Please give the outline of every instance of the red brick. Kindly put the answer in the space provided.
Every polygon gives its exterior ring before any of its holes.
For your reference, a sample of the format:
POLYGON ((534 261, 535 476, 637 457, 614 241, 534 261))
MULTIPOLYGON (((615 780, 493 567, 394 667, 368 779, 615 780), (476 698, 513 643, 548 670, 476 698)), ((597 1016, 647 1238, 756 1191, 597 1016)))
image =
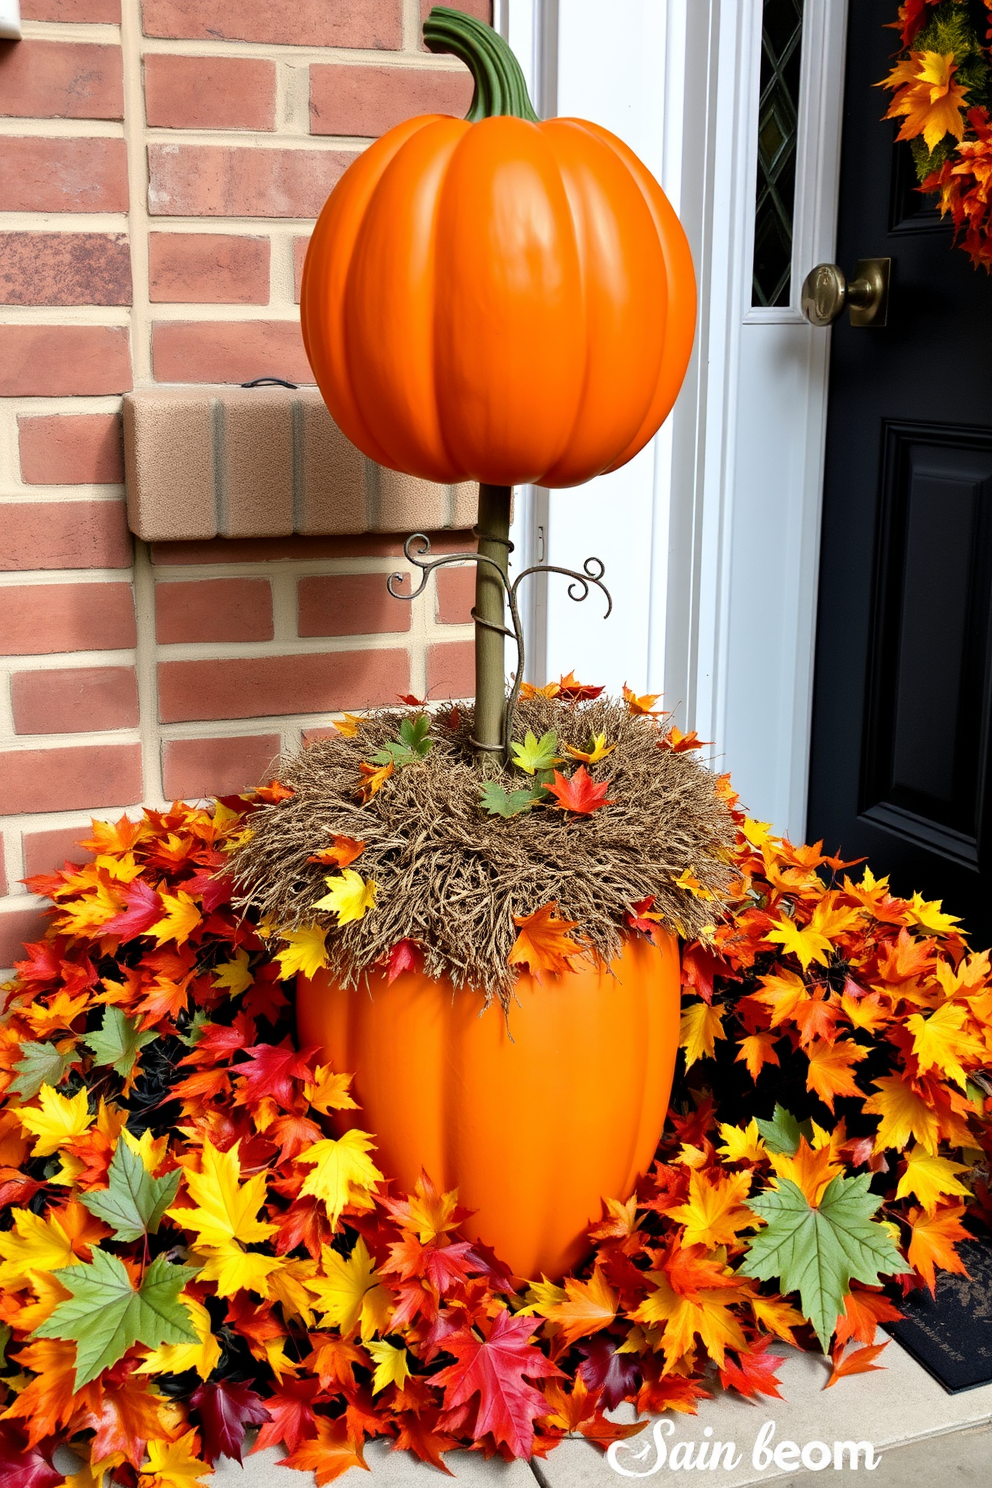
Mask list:
POLYGON ((11 678, 11 693, 15 732, 19 734, 45 734, 100 731, 136 727, 139 721, 137 683, 134 669, 127 667, 85 667, 15 672, 11 678))
POLYGON ((77 583, 0 586, 0 654, 11 656, 97 650, 129 649, 136 644, 134 603, 130 584, 118 582, 77 583))
POLYGON ((149 212, 154 216, 229 216, 271 218, 315 218, 347 165, 356 157, 352 151, 330 149, 314 150, 280 148, 156 144, 149 146, 149 212))
POLYGON ((294 297, 296 303, 300 303, 302 275, 310 237, 296 237, 294 241, 294 297))
POLYGON ((128 208, 126 145, 123 139, 97 138, 48 138, 4 137, 2 147, 3 168, 0 172, 0 211, 77 212, 125 212, 128 208))
POLYGON ((21 416, 18 420, 21 479, 28 484, 120 484, 124 479, 122 435, 120 415, 115 414, 21 416))
POLYGON ((121 19, 121 0, 21 0, 20 10, 23 19, 51 21, 118 24, 121 19))
POLYGON ((83 809, 96 810, 103 807, 132 805, 143 798, 140 744, 93 744, 0 752, 0 812, 11 814, 83 809))
POLYGON ((247 718, 328 712, 367 707, 394 700, 397 693, 409 691, 409 665, 407 651, 398 649, 284 656, 165 662, 158 667, 161 722, 247 718))
POLYGON ((0 546, 0 571, 60 569, 129 568, 132 561, 131 537, 127 528, 125 503, 121 501, 81 502, 7 503, 3 509, 3 542, 0 546))
POLYGON ((298 632, 300 636, 336 636, 409 631, 411 623, 410 603, 402 599, 394 599, 387 591, 385 574, 311 576, 303 578, 298 583, 298 632))
POLYGON ((437 595, 437 619, 442 624, 465 624, 471 621, 471 610, 474 604, 476 575, 475 564, 464 568, 446 567, 436 571, 437 595))
POLYGON ((314 379, 304 350, 299 323, 294 321, 205 322, 161 322, 154 325, 152 338, 153 374, 157 381, 175 383, 242 383, 263 376, 278 376, 295 383, 312 383, 314 379))
POLYGON ((274 636, 271 585, 267 579, 232 578, 182 582, 160 583, 156 585, 156 633, 159 644, 188 643, 269 641, 274 636))
MULTIPOLYGON (((451 0, 450 8, 454 9, 473 16, 487 24, 491 24, 492 18, 492 5, 491 0, 451 0)), ((421 16, 421 25, 433 7, 435 0, 420 0, 421 16)))
POLYGON ((129 239, 122 233, 0 232, 0 303, 14 305, 130 305, 132 300, 129 239))
POLYGON ((420 114, 439 113, 464 117, 471 103, 473 84, 467 69, 420 68, 347 63, 343 64, 316 64, 310 67, 310 131, 316 135, 377 137, 396 124, 420 114))
POLYGON ((172 800, 187 800, 213 796, 238 794, 270 777, 270 765, 281 749, 281 739, 277 733, 258 736, 170 740, 163 744, 163 778, 165 795, 172 800))
MULTIPOLYGON (((380 533, 364 533, 353 536, 335 537, 300 537, 245 539, 217 539, 183 542, 163 542, 152 545, 152 563, 158 566, 259 562, 278 560, 402 556, 403 539, 380 533)), ((451 530, 433 534, 432 551, 434 556, 453 551, 474 551, 477 542, 471 532, 451 530)))
POLYGON ((224 303, 267 304, 270 296, 270 241, 264 237, 212 234, 152 233, 149 238, 149 276, 150 298, 153 303, 224 303))
POLYGON ((474 696, 475 686, 474 641, 461 641, 429 646, 427 658, 427 677, 428 695, 434 700, 441 698, 460 698, 474 696))
POLYGON ((0 116, 121 120, 123 116, 123 80, 122 55, 120 46, 60 41, 32 40, 0 46, 0 116))
POLYGON ((229 0, 144 0, 142 10, 144 34, 155 37, 245 41, 316 47, 355 47, 371 49, 399 49, 402 45, 402 0, 279 0, 267 0, 266 4, 253 3, 231 4, 229 0))
POLYGON ((79 846, 80 840, 89 840, 92 834, 89 824, 24 834, 22 838, 25 876, 55 872, 67 862, 82 864, 88 861, 92 854, 79 846))
POLYGON ((262 59, 198 57, 164 54, 146 54, 144 60, 146 122, 151 126, 174 128, 272 130, 275 125, 275 64, 262 59))
POLYGON ((132 383, 128 333, 125 327, 94 326, 7 325, 0 328, 0 396, 52 396, 114 394, 130 390, 132 383))
POLYGON ((0 911, 0 967, 9 968, 16 962, 24 959, 23 945, 33 943, 43 938, 48 921, 44 914, 44 906, 39 902, 25 898, 28 908, 6 908, 0 911))

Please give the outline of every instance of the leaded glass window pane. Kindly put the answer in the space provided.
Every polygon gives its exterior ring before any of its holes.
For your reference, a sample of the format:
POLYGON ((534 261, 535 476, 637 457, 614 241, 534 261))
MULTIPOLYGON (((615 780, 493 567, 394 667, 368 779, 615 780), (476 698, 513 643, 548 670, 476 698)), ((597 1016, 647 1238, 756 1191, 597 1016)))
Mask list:
POLYGON ((796 168, 797 113, 800 78, 803 0, 763 0, 762 50, 758 134, 758 154, 752 306, 788 306, 791 290, 791 262, 796 168))

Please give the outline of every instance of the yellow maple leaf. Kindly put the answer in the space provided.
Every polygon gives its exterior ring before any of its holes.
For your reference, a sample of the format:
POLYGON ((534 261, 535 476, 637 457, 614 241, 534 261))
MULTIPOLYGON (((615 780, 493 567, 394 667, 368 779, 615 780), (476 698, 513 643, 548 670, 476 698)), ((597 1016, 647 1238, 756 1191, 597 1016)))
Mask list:
POLYGON ((680 1021, 679 1046, 685 1050, 686 1069, 704 1056, 713 1057, 715 1050, 715 1040, 727 1038, 722 1025, 722 1013, 719 1007, 699 1001, 691 1004, 683 1010, 680 1021))
POLYGON ((305 1083, 303 1089, 304 1096, 311 1107, 323 1114, 328 1114, 331 1109, 358 1109, 357 1104, 348 1092, 353 1075, 335 1073, 330 1066, 318 1065, 314 1073, 314 1081, 305 1083))
POLYGON ((33 1285, 36 1272, 51 1273, 61 1268, 79 1263, 69 1236, 57 1217, 46 1219, 26 1209, 14 1208, 11 1212, 14 1228, 0 1232, 0 1291, 13 1292, 33 1285))
POLYGON ((322 1249, 322 1276, 316 1276, 305 1283, 317 1299, 317 1307, 324 1315, 324 1323, 339 1328, 343 1337, 349 1337, 357 1328, 363 1341, 384 1330, 392 1311, 393 1299, 390 1293, 378 1283, 376 1269, 363 1239, 359 1237, 350 1255, 345 1257, 325 1245, 322 1249))
POLYGON ((374 906, 377 886, 374 880, 365 881, 356 870, 347 867, 338 875, 324 877, 330 891, 314 904, 314 908, 328 910, 337 916, 338 927, 362 919, 368 910, 374 906))
POLYGON ((774 844, 780 846, 780 839, 772 835, 770 823, 759 821, 755 819, 746 818, 739 828, 740 832, 751 845, 761 850, 767 845, 774 844))
POLYGON ((946 1002, 928 1017, 917 1012, 906 1019, 905 1026, 913 1036, 913 1047, 922 1073, 934 1067, 964 1089, 967 1082, 967 1074, 961 1062, 965 1058, 978 1065, 985 1063, 986 1050, 982 1041, 963 1027, 968 1015, 967 1007, 960 1003, 946 1002))
POLYGON ((758 1128, 756 1119, 752 1118, 748 1124, 743 1128, 724 1123, 719 1125, 719 1132, 724 1144, 717 1149, 718 1153, 730 1162, 745 1161, 756 1163, 767 1156, 767 1150, 758 1128))
POLYGON ((618 1297, 597 1265, 588 1281, 580 1281, 568 1276, 564 1280, 565 1298, 544 1306, 536 1306, 534 1310, 559 1326, 569 1347, 579 1339, 609 1326, 615 1319, 619 1305, 618 1297))
POLYGON ((375 1207, 371 1189, 384 1178, 367 1153, 376 1147, 372 1136, 355 1128, 345 1132, 339 1140, 327 1139, 314 1144, 297 1158, 297 1162, 314 1165, 313 1171, 308 1174, 301 1189, 301 1195, 310 1194, 324 1201, 332 1227, 337 1227, 342 1209, 347 1205, 367 1209, 375 1207))
POLYGON ((253 1291, 266 1298, 271 1295, 273 1277, 284 1264, 280 1258, 255 1251, 245 1251, 235 1240, 208 1248, 197 1241, 195 1248, 202 1263, 197 1280, 216 1282, 219 1297, 232 1296, 240 1290, 253 1291))
POLYGON ((685 868, 674 881, 674 885, 687 891, 697 898, 704 900, 714 897, 712 892, 704 886, 696 876, 691 868, 685 868))
POLYGON ((194 1455, 197 1439, 195 1427, 176 1440, 151 1440, 145 1445, 149 1460, 140 1472, 141 1488, 200 1488, 202 1480, 213 1473, 212 1466, 194 1455))
POLYGON ((348 738, 356 737, 363 720, 357 714, 343 713, 341 720, 332 720, 332 725, 341 736, 348 738))
POLYGON ((123 1451, 115 1451, 95 1463, 84 1463, 79 1470, 66 1476, 63 1488, 108 1488, 108 1476, 117 1467, 122 1465, 127 1460, 123 1451))
POLYGON ((591 735, 588 751, 583 751, 566 744, 565 749, 567 754, 573 758, 587 764, 595 763, 608 756, 615 748, 616 744, 606 745, 606 734, 591 735))
POLYGON ((955 1175, 969 1171, 968 1166, 933 1154, 917 1144, 906 1155, 906 1168, 899 1180, 895 1195, 897 1199, 913 1194, 919 1199, 928 1215, 934 1214, 942 1196, 958 1196, 971 1197, 970 1192, 955 1175))
MULTIPOLYGON (((85 936, 90 935, 123 909, 125 904, 104 871, 95 869, 95 865, 89 865, 97 876, 80 898, 60 905, 61 912, 56 922, 56 928, 62 933, 85 936)), ((77 875, 77 880, 82 880, 84 875, 77 875)))
MULTIPOLYGON (((136 1155, 140 1156, 148 1172, 154 1176, 168 1154, 169 1137, 168 1133, 158 1138, 153 1137, 152 1128, 145 1128, 140 1137, 136 1137, 125 1127, 119 1132, 126 1144, 136 1155)), ((126 1117, 126 1111, 117 1113, 122 1117, 126 1117)), ((96 1126, 100 1127, 99 1117, 96 1126)))
POLYGON ((945 135, 950 134, 960 141, 965 131, 963 111, 968 89, 953 81, 957 67, 953 51, 944 54, 933 51, 913 51, 910 57, 897 64, 888 78, 880 85, 898 89, 884 118, 904 117, 898 136, 898 140, 910 140, 922 134, 928 150, 932 153, 945 135))
POLYGON ((392 1345, 386 1340, 375 1340, 367 1343, 366 1348, 376 1365, 372 1387, 373 1395, 392 1384, 401 1388, 410 1374, 406 1347, 392 1345))
POLYGON ((249 968, 249 952, 242 947, 237 950, 233 959, 216 965, 213 969, 214 987, 227 989, 232 996, 240 996, 254 984, 254 977, 249 968))
POLYGON ((48 1084, 43 1084, 38 1094, 40 1108, 18 1107, 16 1113, 23 1128, 37 1136, 33 1151, 35 1157, 52 1155, 76 1137, 80 1136, 90 1128, 95 1118, 87 1110, 88 1100, 87 1091, 83 1088, 73 1097, 64 1096, 48 1084))
POLYGON ((805 971, 812 961, 826 965, 833 947, 831 940, 812 925, 802 927, 787 916, 782 916, 765 938, 782 946, 784 951, 796 955, 805 971))
POLYGON ((665 1356, 665 1373, 670 1372, 691 1349, 697 1336, 711 1359, 722 1366, 727 1348, 746 1349, 745 1338, 738 1319, 731 1310, 731 1305, 739 1299, 730 1288, 700 1289, 691 1299, 675 1292, 664 1272, 649 1272, 647 1279, 654 1283, 654 1289, 631 1316, 634 1322, 663 1325, 661 1343, 665 1356))
POLYGON ((791 1345, 797 1345, 793 1330, 807 1321, 799 1311, 780 1297, 769 1297, 759 1293, 753 1293, 748 1295, 748 1301, 758 1323, 791 1345))
POLYGON ((754 1216, 742 1205, 750 1191, 752 1174, 748 1171, 716 1175, 713 1179, 702 1173, 695 1171, 690 1174, 688 1202, 666 1211, 668 1215, 685 1226, 682 1242, 684 1248, 699 1243, 711 1250, 735 1242, 739 1231, 755 1226, 754 1216))
POLYGON ((277 952, 275 959, 279 962, 282 978, 288 979, 298 974, 310 979, 328 964, 326 948, 326 930, 322 927, 314 925, 297 930, 279 931, 280 938, 286 942, 285 946, 277 952))
POLYGON ((200 1172, 185 1170, 186 1188, 196 1208, 176 1207, 165 1212, 183 1228, 197 1235, 197 1248, 215 1248, 228 1246, 232 1241, 248 1244, 266 1239, 276 1231, 277 1225, 256 1218, 267 1197, 265 1173, 257 1173, 242 1184, 238 1141, 226 1152, 219 1151, 207 1137, 203 1143, 200 1172))
POLYGON ((873 1082, 873 1088, 879 1093, 865 1100, 863 1107, 864 1114, 878 1114, 882 1119, 873 1145, 876 1152, 889 1148, 904 1150, 911 1136, 931 1153, 937 1155, 939 1139, 938 1123, 935 1113, 898 1075, 880 1077, 873 1082))
POLYGON ((905 916, 908 923, 918 925, 922 928, 936 934, 950 934, 960 923, 960 918, 942 912, 942 900, 925 901, 919 892, 915 892, 907 903, 905 916))
POLYGON ((210 1316, 204 1304, 183 1292, 178 1299, 190 1314, 190 1322, 200 1342, 195 1343, 164 1344, 148 1352, 135 1373, 141 1374, 180 1373, 192 1368, 204 1381, 208 1378, 220 1360, 222 1352, 220 1343, 212 1333, 210 1316))
POLYGON ((189 893, 182 889, 173 894, 163 887, 159 891, 166 914, 151 926, 145 933, 155 938, 157 947, 171 940, 178 946, 184 943, 202 919, 201 910, 189 893))
POLYGON ((268 1279, 268 1295, 280 1304, 284 1318, 298 1317, 306 1328, 311 1328, 314 1322, 310 1296, 306 1289, 306 1281, 316 1274, 317 1262, 309 1257, 294 1259, 285 1259, 279 1269, 272 1272, 268 1279))

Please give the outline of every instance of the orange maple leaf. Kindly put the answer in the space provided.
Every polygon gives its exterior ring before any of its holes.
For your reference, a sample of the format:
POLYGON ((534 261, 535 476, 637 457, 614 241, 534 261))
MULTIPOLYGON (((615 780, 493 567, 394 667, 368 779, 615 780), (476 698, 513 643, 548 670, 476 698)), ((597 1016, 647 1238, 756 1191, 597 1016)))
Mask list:
POLYGON ((867 1346, 873 1342, 878 1322, 899 1321, 904 1315, 888 1299, 883 1293, 857 1289, 848 1293, 845 1299, 845 1313, 838 1319, 835 1335, 839 1346, 853 1338, 867 1346))
POLYGON ((833 1178, 844 1172, 844 1164, 833 1161, 829 1145, 813 1150, 804 1135, 795 1154, 774 1153, 769 1156, 777 1177, 791 1181, 799 1187, 812 1207, 818 1207, 823 1194, 833 1178))
POLYGON ((363 804, 367 804, 382 787, 387 779, 394 773, 394 765, 392 759, 383 766, 378 766, 362 761, 359 766, 361 777, 356 793, 363 804))
POLYGON ((331 846, 309 857, 308 861, 346 868, 360 856, 366 846, 366 842, 344 835, 334 834, 331 846))
POLYGON ((963 111, 968 89, 953 81, 957 67, 953 51, 943 54, 933 51, 912 51, 909 58, 899 61, 888 78, 877 85, 897 90, 885 118, 905 118, 898 135, 898 140, 910 140, 922 134, 928 150, 932 152, 947 133, 961 141, 965 132, 963 111))
POLYGON ((559 683, 551 682, 542 687, 538 687, 525 681, 521 684, 520 700, 530 700, 538 697, 550 700, 558 696, 560 689, 559 683))
POLYGON ((967 1276, 968 1272, 955 1247, 955 1242, 972 1238, 960 1223, 965 1211, 963 1203, 942 1208, 930 1215, 915 1207, 909 1209, 906 1219, 912 1234, 907 1254, 910 1263, 924 1279, 932 1294, 935 1294, 935 1265, 946 1271, 967 1276))
POLYGON ((555 797, 560 807, 577 815, 589 815, 597 810, 615 802, 605 799, 610 780, 598 783, 593 780, 584 764, 580 765, 571 777, 565 777, 558 770, 554 770, 554 782, 546 784, 545 789, 555 797))
POLYGON ((736 1062, 744 1062, 753 1082, 757 1079, 761 1070, 766 1063, 779 1066, 780 1060, 774 1046, 776 1039, 771 1033, 755 1033, 739 1040, 738 1051, 735 1057, 736 1062))
POLYGON ((616 1316, 619 1304, 617 1295, 606 1280, 600 1267, 596 1266, 587 1282, 565 1277, 563 1284, 568 1299, 539 1309, 549 1320, 560 1327, 564 1339, 569 1347, 580 1338, 597 1332, 610 1326, 616 1316))
POLYGON ((841 1039, 834 1043, 818 1040, 808 1048, 809 1068, 807 1074, 807 1089, 815 1091, 833 1113, 835 1096, 860 1096, 861 1092, 853 1077, 852 1066, 865 1058, 869 1050, 849 1039, 841 1039))
POLYGON ((622 691, 623 698, 627 705, 629 713, 633 716, 658 717, 659 713, 653 710, 655 704, 662 695, 645 695, 639 696, 624 683, 622 691))
POLYGON ((272 779, 268 784, 257 788, 255 792, 257 798, 269 804, 277 804, 284 800, 290 799, 296 794, 293 789, 284 785, 277 779, 272 779))
POLYGON ((356 1444, 348 1434, 342 1422, 318 1415, 314 1420, 318 1436, 301 1441, 294 1452, 279 1460, 278 1465, 314 1471, 319 1488, 337 1478, 353 1467, 367 1468, 361 1444, 356 1444))
POLYGON ((583 952, 584 946, 568 935, 579 924, 556 916, 557 900, 540 907, 529 916, 514 916, 513 920, 519 932, 507 959, 509 965, 521 965, 539 978, 544 973, 556 975, 572 968, 572 958, 583 952))
POLYGON ((842 1359, 844 1344, 839 1344, 832 1353, 833 1370, 824 1388, 828 1388, 840 1379, 850 1375, 878 1370, 884 1367, 873 1362, 889 1344, 889 1340, 881 1344, 859 1348, 850 1353, 846 1359, 842 1359))
POLYGON ((673 724, 663 737, 657 741, 657 748, 675 753, 685 752, 705 747, 713 741, 700 741, 696 731, 685 734, 673 724))

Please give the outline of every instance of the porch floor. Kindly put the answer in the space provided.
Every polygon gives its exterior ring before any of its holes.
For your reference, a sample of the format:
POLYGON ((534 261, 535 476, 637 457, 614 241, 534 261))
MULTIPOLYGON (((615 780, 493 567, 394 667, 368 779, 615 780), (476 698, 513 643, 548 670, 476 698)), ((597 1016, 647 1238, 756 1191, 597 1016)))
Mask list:
MULTIPOLYGON (((949 1396, 894 1340, 882 1356, 884 1370, 841 1380, 827 1392, 823 1390, 829 1367, 821 1357, 783 1348, 782 1401, 748 1402, 732 1394, 701 1403, 698 1416, 672 1416, 676 1432, 665 1437, 670 1452, 676 1442, 733 1441, 740 1465, 708 1472, 705 1480, 720 1488, 737 1488, 773 1480, 782 1488, 805 1488, 822 1479, 815 1471, 758 1470, 751 1464, 754 1441, 766 1421, 776 1423, 772 1446, 786 1439, 798 1443, 870 1440, 882 1459, 867 1481, 879 1488, 992 1488, 992 1384, 949 1396)), ((467 1488, 606 1488, 623 1480, 596 1448, 581 1439, 563 1442, 549 1458, 532 1464, 485 1461, 477 1453, 451 1453, 444 1458, 456 1480, 467 1488)), ((441 1481, 435 1470, 376 1441, 365 1448, 372 1478, 355 1469, 335 1481, 343 1488, 426 1488, 441 1481)), ((315 1478, 276 1467, 282 1452, 271 1449, 245 1459, 244 1468, 228 1460, 217 1468, 216 1488, 309 1488, 315 1478)), ((652 1473, 657 1457, 649 1429, 619 1455, 630 1476, 654 1476, 658 1483, 684 1488, 700 1483, 699 1470, 663 1468, 652 1473)), ((864 1465, 857 1470, 829 1468, 829 1483, 865 1482, 864 1465)))

